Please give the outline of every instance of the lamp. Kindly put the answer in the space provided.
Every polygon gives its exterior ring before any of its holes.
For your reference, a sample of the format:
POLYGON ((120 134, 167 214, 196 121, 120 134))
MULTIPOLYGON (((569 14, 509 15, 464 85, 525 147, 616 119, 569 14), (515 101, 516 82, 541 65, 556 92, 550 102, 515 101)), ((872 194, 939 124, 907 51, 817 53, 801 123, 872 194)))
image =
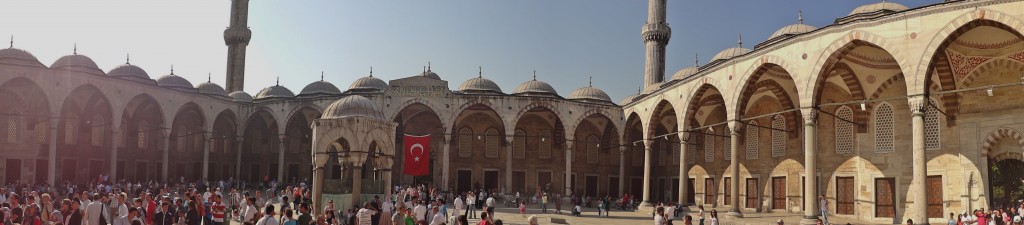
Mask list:
POLYGON ((479 135, 477 137, 478 140, 482 139, 482 137, 483 136, 479 135))
POLYGON ((866 111, 866 102, 862 101, 860 105, 860 109, 863 111, 866 111))
POLYGON ((543 137, 542 137, 541 140, 541 142, 543 142, 547 139, 543 137))
POLYGON ((991 85, 986 91, 987 95, 990 97, 994 96, 994 92, 993 94, 994 89, 991 85))

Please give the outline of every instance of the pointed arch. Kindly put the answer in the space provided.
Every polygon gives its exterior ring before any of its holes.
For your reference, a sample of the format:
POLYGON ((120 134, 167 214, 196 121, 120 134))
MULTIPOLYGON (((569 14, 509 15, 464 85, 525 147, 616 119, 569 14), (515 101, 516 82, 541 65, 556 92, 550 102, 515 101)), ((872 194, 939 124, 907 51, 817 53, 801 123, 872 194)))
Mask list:
POLYGON ((815 77, 806 81, 804 90, 809 90, 813 93, 810 105, 817 105, 821 104, 818 97, 825 80, 835 64, 852 51, 859 47, 871 47, 883 50, 893 58, 899 66, 901 73, 906 73, 910 64, 905 54, 899 51, 900 47, 890 42, 887 38, 879 36, 869 32, 854 30, 834 41, 817 57, 817 61, 813 65, 809 74, 815 77))
POLYGON ((989 133, 984 142, 981 148, 983 157, 990 158, 996 161, 1010 158, 1024 161, 1024 150, 1024 135, 1014 129, 1005 127, 1001 127, 989 133), (1021 152, 1014 154, 1009 154, 1009 152, 994 152, 994 145, 1005 138, 1009 138, 1021 147, 1021 152))

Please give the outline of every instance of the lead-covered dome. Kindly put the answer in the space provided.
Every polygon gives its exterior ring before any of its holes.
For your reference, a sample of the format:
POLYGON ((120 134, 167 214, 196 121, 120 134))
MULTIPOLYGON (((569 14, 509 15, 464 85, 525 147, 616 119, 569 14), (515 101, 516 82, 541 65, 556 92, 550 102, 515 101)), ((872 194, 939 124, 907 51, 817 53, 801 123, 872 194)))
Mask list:
POLYGON ((232 99, 233 101, 238 102, 251 102, 255 99, 252 96, 245 92, 241 91, 236 91, 228 94, 232 99))
POLYGON ((752 51, 751 49, 740 47, 732 47, 719 52, 712 59, 712 61, 721 60, 726 60, 740 56, 748 53, 752 51))
POLYGON ((353 82, 349 87, 348 91, 355 92, 359 92, 366 93, 364 92, 377 93, 382 92, 388 88, 388 84, 382 80, 371 75, 370 76, 362 77, 353 82))
POLYGON ((21 65, 25 66, 40 67, 44 67, 46 66, 39 62, 37 58, 27 51, 15 48, 11 47, 13 48, 0 49, 0 63, 5 64, 21 65))
POLYGON ((848 16, 860 14, 872 13, 880 11, 884 11, 895 12, 903 11, 908 9, 908 7, 898 3, 884 1, 882 2, 859 6, 849 13, 848 16))
POLYGON ((552 86, 545 82, 536 80, 536 78, 532 79, 534 80, 527 81, 521 84, 515 89, 514 94, 519 95, 549 95, 558 96, 557 92, 552 86))
POLYGON ((774 32, 768 39, 773 39, 779 37, 794 35, 796 35, 809 32, 817 29, 817 27, 812 26, 800 23, 796 24, 792 24, 784 27, 774 32))
POLYGON ((459 88, 460 91, 466 93, 503 93, 498 85, 492 81, 481 76, 474 78, 470 79, 462 83, 459 88))
POLYGON ((208 81, 197 85, 195 88, 199 91, 198 92, 202 94, 218 96, 223 97, 228 97, 228 93, 224 88, 219 85, 208 80, 208 81))
POLYGON ((620 101, 619 104, 620 105, 625 105, 631 103, 635 100, 635 98, 639 96, 640 95, 633 94, 635 95, 631 95, 627 96, 620 101))
POLYGON ((612 101, 610 97, 603 90, 590 86, 586 86, 588 87, 583 87, 575 90, 569 95, 569 99, 589 101, 595 101, 606 102, 611 103, 612 101))
POLYGON ((83 72, 90 73, 98 75, 103 75, 103 71, 99 69, 96 63, 91 59, 83 55, 74 54, 64 56, 56 60, 50 67, 54 69, 63 69, 83 72))
POLYGON ((699 72, 699 67, 695 66, 690 66, 692 67, 688 67, 681 69, 672 75, 671 80, 680 80, 693 75, 699 72))
POLYGON ((255 97, 256 100, 270 98, 290 98, 295 96, 294 93, 285 87, 278 84, 277 85, 268 87, 261 90, 255 97))
POLYGON ((369 99, 359 95, 350 95, 336 101, 328 106, 321 118, 325 119, 340 118, 356 116, 360 116, 380 120, 384 120, 384 116, 380 108, 369 99))
POLYGON ((157 85, 162 87, 166 87, 174 89, 190 91, 194 90, 194 86, 190 82, 183 78, 172 73, 173 74, 164 75, 157 79, 157 85))
POLYGON ((147 72, 141 68, 137 66, 130 64, 126 63, 118 66, 111 70, 107 73, 109 76, 124 79, 141 81, 152 82, 151 78, 149 77, 147 72))
POLYGON ((307 85, 301 90, 299 95, 304 95, 327 94, 341 94, 341 91, 334 85, 332 83, 321 80, 317 81, 311 83, 307 85))

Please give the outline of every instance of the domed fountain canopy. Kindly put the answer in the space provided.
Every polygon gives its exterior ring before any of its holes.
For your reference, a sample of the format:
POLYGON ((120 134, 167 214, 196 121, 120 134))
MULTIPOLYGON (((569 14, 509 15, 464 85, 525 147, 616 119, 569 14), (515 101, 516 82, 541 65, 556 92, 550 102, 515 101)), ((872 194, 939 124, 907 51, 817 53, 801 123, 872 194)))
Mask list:
POLYGON ((382 110, 368 98, 358 95, 350 95, 336 101, 327 107, 324 114, 320 117, 323 119, 333 119, 357 116, 380 120, 385 120, 382 110))

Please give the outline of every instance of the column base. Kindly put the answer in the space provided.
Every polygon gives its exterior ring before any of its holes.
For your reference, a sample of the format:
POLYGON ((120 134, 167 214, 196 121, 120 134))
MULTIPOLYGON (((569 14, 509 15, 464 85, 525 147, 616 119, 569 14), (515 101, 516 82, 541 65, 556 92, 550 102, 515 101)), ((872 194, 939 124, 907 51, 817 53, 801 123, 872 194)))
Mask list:
POLYGON ((734 211, 730 210, 727 214, 726 212, 726 216, 736 218, 743 218, 743 214, 739 211, 734 211))
POLYGON ((799 224, 806 225, 816 225, 819 218, 816 216, 804 216, 802 220, 801 220, 799 224))
POLYGON ((637 210, 640 211, 653 211, 655 208, 653 204, 652 204, 648 201, 644 201, 640 204, 638 205, 637 210))

